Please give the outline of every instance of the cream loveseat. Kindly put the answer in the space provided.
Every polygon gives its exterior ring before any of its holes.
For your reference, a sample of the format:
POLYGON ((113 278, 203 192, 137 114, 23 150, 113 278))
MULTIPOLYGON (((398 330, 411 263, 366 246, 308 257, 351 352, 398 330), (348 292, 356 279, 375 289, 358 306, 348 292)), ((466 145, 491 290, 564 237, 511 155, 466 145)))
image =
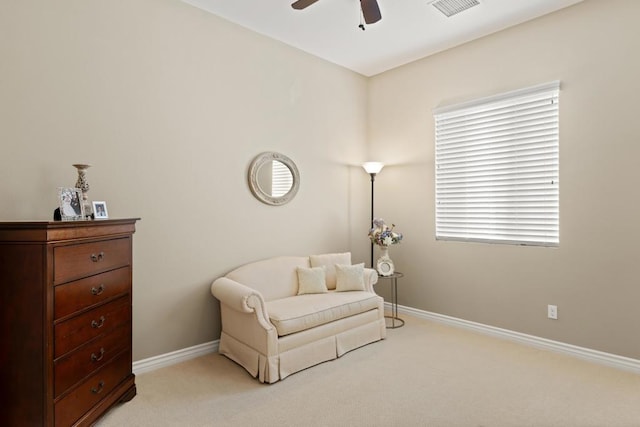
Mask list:
POLYGON ((386 332, 383 309, 383 299, 374 293, 373 286, 379 277, 374 269, 364 268, 364 264, 351 265, 351 253, 315 255, 306 257, 277 257, 246 264, 215 280, 211 286, 211 292, 220 301, 222 328, 218 351, 242 366, 261 382, 273 383, 308 367, 339 357, 356 348, 385 338, 386 332))

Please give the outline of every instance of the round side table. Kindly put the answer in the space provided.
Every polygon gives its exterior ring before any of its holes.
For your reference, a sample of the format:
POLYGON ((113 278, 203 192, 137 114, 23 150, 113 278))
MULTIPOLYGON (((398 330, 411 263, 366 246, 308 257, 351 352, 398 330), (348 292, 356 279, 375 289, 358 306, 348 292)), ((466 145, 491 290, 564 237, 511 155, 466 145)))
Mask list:
POLYGON ((399 278, 403 277, 403 273, 396 271, 391 275, 387 276, 383 276, 379 275, 379 279, 388 279, 391 283, 392 288, 391 303, 392 312, 391 316, 385 316, 385 319, 390 319, 391 326, 385 326, 389 329, 393 329, 398 328, 404 326, 404 320, 398 317, 397 289, 397 282, 399 278))

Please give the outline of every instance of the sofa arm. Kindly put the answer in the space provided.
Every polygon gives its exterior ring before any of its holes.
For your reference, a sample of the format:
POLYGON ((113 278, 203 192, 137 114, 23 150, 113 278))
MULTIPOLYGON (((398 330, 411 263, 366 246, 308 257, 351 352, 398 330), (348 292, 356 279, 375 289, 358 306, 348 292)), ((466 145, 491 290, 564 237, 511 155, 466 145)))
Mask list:
POLYGON ((373 285, 377 283, 378 279, 378 274, 376 270, 369 268, 364 268, 364 276, 365 290, 369 292, 375 293, 373 285))
POLYGON ((241 313, 255 313, 257 319, 259 323, 264 329, 269 330, 273 329, 274 325, 270 322, 263 296, 256 290, 225 277, 222 277, 215 280, 211 286, 211 293, 223 304, 241 313))

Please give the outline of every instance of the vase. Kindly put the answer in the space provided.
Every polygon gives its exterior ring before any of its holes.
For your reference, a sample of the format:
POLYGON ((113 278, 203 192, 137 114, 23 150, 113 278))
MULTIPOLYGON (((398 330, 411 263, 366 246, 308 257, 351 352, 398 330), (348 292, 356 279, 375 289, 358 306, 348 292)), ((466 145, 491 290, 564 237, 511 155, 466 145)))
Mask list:
POLYGON ((85 218, 92 218, 92 208, 91 204, 88 200, 87 192, 89 191, 90 187, 86 177, 86 170, 92 165, 84 164, 72 164, 77 169, 78 175, 78 179, 76 183, 76 187, 82 191, 82 201, 84 209, 85 218))
POLYGON ((380 276, 389 276, 393 275, 395 270, 393 262, 390 258, 388 252, 389 246, 379 246, 381 252, 379 257, 377 261, 376 267, 377 271, 380 276))

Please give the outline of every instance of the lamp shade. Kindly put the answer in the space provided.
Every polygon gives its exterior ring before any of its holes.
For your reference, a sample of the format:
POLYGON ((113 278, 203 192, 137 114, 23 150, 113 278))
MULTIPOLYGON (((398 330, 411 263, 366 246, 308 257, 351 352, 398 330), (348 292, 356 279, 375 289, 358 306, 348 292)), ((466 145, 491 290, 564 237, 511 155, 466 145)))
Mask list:
POLYGON ((384 164, 380 162, 367 162, 362 165, 366 172, 370 174, 377 174, 381 171, 384 166, 384 164))

